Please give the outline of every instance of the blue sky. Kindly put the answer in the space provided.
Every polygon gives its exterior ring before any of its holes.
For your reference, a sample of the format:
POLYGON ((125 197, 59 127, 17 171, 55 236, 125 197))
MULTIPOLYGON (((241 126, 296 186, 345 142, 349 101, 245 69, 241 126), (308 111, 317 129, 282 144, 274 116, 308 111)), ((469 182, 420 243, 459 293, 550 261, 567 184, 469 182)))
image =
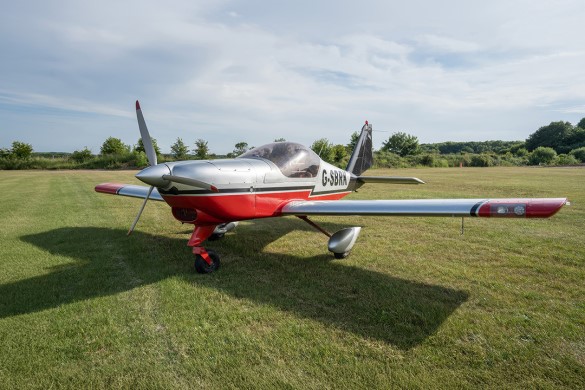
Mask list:
POLYGON ((15 139, 33 144, 36 151, 72 151, 87 146, 96 153, 107 136, 115 136, 132 145, 139 138, 133 103, 139 98, 151 133, 165 152, 179 136, 191 146, 198 137, 207 140, 212 152, 228 153, 239 140, 256 146, 280 137, 308 144, 323 136, 336 143, 347 143, 352 132, 360 129, 365 119, 381 132, 374 135, 376 148, 395 130, 416 135, 421 142, 478 140, 522 140, 539 127, 557 119, 577 123, 585 114, 585 41, 580 34, 585 18, 585 4, 581 1, 562 0, 554 2, 512 1, 471 2, 467 1, 303 1, 287 2, 214 0, 210 1, 44 1, 30 1, 4 3, 0 19, 0 147, 9 147, 15 139))

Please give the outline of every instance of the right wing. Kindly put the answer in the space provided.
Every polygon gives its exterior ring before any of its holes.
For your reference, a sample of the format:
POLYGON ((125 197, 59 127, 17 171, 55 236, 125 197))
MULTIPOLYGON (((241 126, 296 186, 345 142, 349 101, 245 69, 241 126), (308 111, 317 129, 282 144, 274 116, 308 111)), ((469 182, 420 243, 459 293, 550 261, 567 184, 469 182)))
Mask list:
MULTIPOLYGON (((95 189, 96 192, 125 196, 138 198, 145 199, 148 193, 150 187, 136 185, 113 183, 103 183, 96 186, 95 189)), ((149 197, 149 200, 165 201, 155 187, 149 197)))
POLYGON ((294 215, 298 216, 315 215, 367 215, 390 216, 433 216, 470 217, 546 218, 550 217, 560 210, 567 202, 567 198, 518 198, 516 199, 433 199, 411 200, 349 200, 327 201, 293 201, 285 205, 280 212, 284 215, 294 215))

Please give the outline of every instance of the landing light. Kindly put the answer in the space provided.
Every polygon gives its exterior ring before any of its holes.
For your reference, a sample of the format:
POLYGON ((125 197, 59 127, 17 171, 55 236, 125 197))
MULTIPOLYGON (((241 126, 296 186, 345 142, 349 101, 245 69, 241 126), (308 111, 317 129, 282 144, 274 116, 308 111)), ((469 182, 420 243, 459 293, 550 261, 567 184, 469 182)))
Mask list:
POLYGON ((514 213, 519 216, 525 215, 526 209, 524 206, 520 205, 519 205, 514 208, 514 213))
POLYGON ((527 213, 527 209, 526 204, 522 203, 509 203, 507 204, 499 204, 491 205, 490 211, 490 215, 494 217, 526 217, 527 213))

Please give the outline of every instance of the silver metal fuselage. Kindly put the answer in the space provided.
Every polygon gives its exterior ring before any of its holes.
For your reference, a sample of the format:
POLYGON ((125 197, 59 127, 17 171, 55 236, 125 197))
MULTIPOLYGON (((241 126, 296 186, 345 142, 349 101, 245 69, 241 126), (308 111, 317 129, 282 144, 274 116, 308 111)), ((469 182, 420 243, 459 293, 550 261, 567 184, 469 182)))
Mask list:
POLYGON ((194 209, 198 214, 197 223, 213 223, 276 216, 280 215, 282 207, 292 200, 306 200, 310 199, 329 200, 339 199, 350 193, 355 182, 349 173, 321 160, 315 177, 286 177, 273 162, 260 158, 236 158, 238 159, 198 160, 165 163, 146 168, 137 174, 137 178, 146 183, 155 186, 166 202, 173 208, 194 209), (162 179, 163 174, 194 179, 211 184, 217 188, 218 192, 162 179))

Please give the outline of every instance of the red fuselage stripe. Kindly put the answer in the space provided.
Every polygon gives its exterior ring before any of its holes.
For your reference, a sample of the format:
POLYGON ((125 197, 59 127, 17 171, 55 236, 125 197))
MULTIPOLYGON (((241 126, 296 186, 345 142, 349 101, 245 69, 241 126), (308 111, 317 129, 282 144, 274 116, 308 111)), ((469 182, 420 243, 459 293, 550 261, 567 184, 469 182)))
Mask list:
POLYGON ((199 217, 197 222, 236 221, 259 218, 273 217, 281 215, 281 211, 284 206, 291 201, 299 201, 311 199, 326 200, 338 200, 352 192, 348 191, 317 196, 310 196, 311 192, 310 190, 276 192, 264 193, 260 192, 256 193, 246 193, 228 194, 222 195, 220 189, 220 193, 211 196, 197 195, 199 196, 181 195, 163 195, 164 200, 172 207, 196 209, 203 212, 214 220, 202 221, 199 217))

